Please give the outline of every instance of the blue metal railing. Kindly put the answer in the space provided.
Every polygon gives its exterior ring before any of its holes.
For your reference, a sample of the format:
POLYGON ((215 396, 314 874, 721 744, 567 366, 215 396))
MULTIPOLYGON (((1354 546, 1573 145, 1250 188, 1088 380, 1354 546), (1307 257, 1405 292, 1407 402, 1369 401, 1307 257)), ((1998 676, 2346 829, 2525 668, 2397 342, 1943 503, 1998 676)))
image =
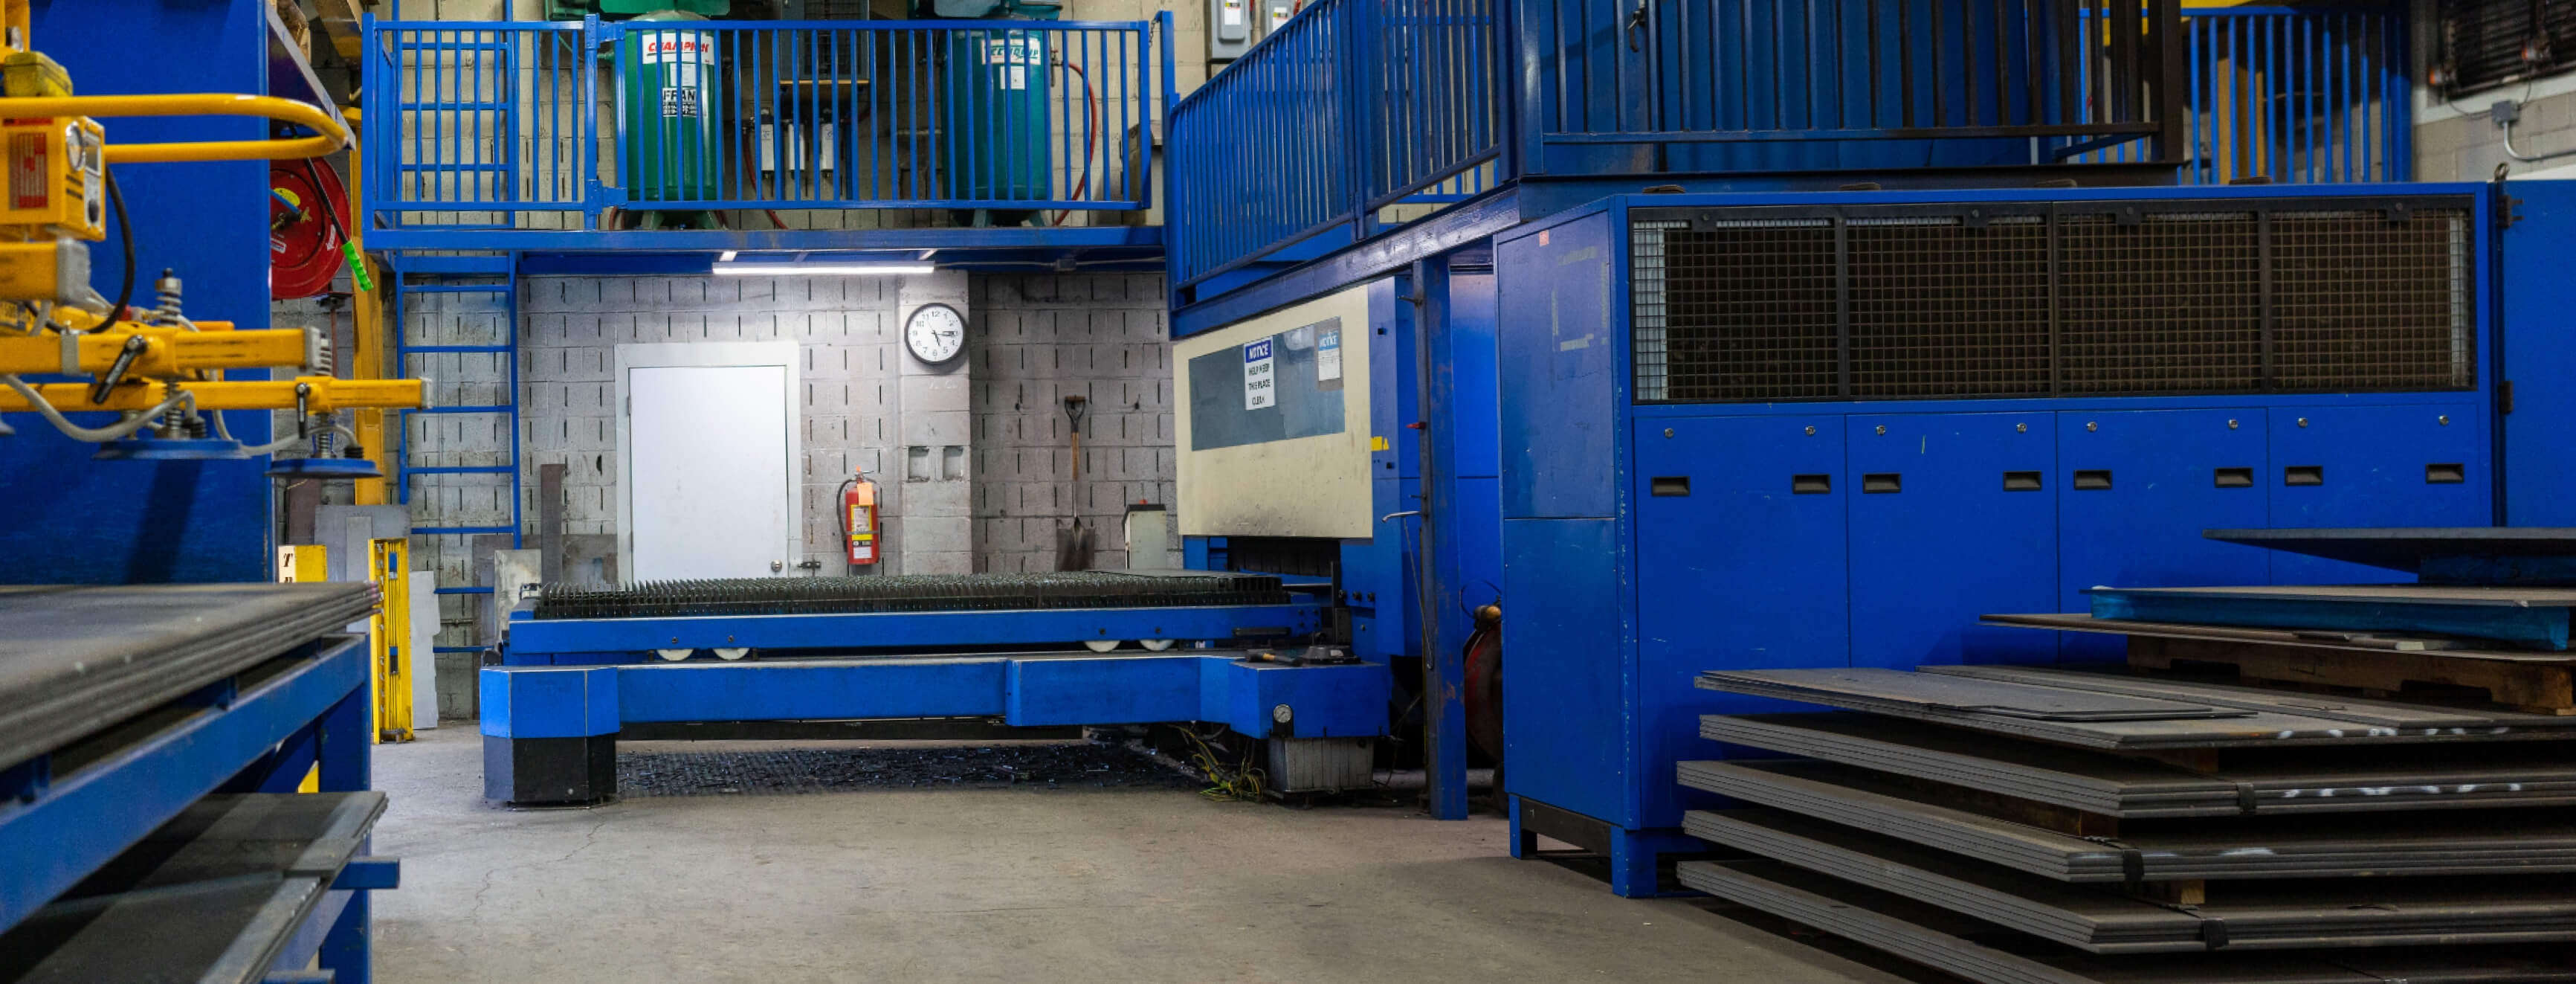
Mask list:
POLYGON ((1165 237, 1185 281, 1209 276, 1338 225, 1351 225, 1357 239, 1375 228, 1379 209, 1396 203, 1452 201, 1488 186, 1479 168, 1504 153, 1503 70, 1496 0, 1322 0, 1298 14, 1188 97, 1178 100, 1170 113, 1171 173, 1206 180, 1174 181, 1165 237))
POLYGON ((2408 75, 2409 53, 2403 10, 2265 7, 2191 9, 2185 22, 2191 84, 2187 130, 2195 153, 2181 173, 2185 184, 2221 184, 2258 177, 2284 183, 2402 182, 2412 176, 2412 82, 2408 75))
POLYGON ((912 209, 1009 210, 1057 223, 1076 211, 1143 210, 1152 200, 1153 116, 1169 88, 1170 14, 1154 22, 995 21, 367 22, 362 84, 368 99, 366 208, 378 223, 399 228, 599 228, 608 210, 912 209))
POLYGON ((1319 236, 1364 240, 1380 231, 1389 205, 1453 204, 1530 177, 1851 170, 2184 160, 2180 0, 1321 0, 1296 16, 1174 108, 1170 126, 1173 209, 1165 231, 1176 292, 1319 236))

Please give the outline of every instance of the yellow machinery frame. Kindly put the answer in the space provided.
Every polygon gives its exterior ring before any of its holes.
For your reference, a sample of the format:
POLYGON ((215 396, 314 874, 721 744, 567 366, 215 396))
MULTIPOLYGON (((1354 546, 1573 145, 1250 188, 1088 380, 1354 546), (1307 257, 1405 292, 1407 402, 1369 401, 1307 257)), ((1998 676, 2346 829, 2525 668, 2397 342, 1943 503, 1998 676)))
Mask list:
POLYGON ((372 674, 374 732, 377 742, 407 742, 414 739, 413 703, 410 679, 411 643, 408 549, 406 537, 369 540, 370 578, 378 584, 382 600, 371 622, 372 674))

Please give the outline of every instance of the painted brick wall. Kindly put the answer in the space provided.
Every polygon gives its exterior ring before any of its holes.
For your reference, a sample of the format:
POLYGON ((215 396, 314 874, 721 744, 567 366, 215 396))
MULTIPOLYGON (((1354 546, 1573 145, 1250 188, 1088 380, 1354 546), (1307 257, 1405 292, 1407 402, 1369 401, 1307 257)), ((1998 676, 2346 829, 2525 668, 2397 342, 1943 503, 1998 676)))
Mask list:
POLYGON ((1093 531, 1096 567, 1179 566, 1177 533, 1171 532, 1172 554, 1161 558, 1128 558, 1121 533, 1128 503, 1172 503, 1175 472, 1169 346, 1161 276, 1129 274, 996 274, 976 277, 972 309, 978 322, 968 341, 974 364, 974 506, 977 571, 1053 570, 1058 530, 1078 518, 1093 531), (1080 483, 1073 481, 1071 442, 1062 397, 1087 396, 1080 483))

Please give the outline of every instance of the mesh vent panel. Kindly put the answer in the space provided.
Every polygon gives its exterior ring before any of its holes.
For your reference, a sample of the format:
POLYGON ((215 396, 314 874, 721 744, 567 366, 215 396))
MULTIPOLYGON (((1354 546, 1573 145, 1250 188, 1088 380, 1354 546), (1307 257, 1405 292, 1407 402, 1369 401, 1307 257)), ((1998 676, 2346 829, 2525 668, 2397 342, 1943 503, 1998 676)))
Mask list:
POLYGON ((2405 222, 2394 222, 2375 212, 2285 213, 2274 216, 2275 270, 2275 367, 2279 386, 2291 389, 2399 389, 2468 386, 2475 382, 2467 315, 2466 216, 2457 212, 2422 212, 2405 222))
POLYGON ((2117 216, 2080 203, 1964 217, 1935 210, 1853 206, 1811 211, 1650 211, 1632 229, 1635 398, 1643 403, 2140 394, 2462 390, 2476 386, 2471 213, 2455 199, 2390 199, 2361 204, 2230 200, 2225 211, 2121 205, 2117 216))
POLYGON ((2120 225, 2107 215, 2074 215, 2061 218, 2060 356, 2061 386, 2072 392, 2152 392, 2249 390, 2261 387, 2263 369, 2259 218, 2253 213, 2152 214, 2136 225, 2120 225))
POLYGON ((1940 223, 1854 221, 1850 228, 1852 344, 1852 394, 1857 397, 1992 395, 2046 393, 2050 384, 2048 333, 2048 237, 2045 225, 2035 220, 1970 228, 1951 221, 1940 223))
POLYGON ((1833 397, 1837 392, 1839 368, 1833 228, 1823 220, 1699 231, 1675 230, 1664 233, 1664 358, 1669 400, 1728 401, 1833 397))

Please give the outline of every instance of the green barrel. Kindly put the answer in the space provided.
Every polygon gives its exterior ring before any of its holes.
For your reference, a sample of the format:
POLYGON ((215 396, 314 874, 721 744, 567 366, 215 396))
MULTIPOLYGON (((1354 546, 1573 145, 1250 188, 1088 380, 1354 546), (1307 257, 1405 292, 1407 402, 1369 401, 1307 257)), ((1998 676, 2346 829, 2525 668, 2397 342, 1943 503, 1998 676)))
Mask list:
POLYGON ((699 201, 720 199, 718 153, 723 145, 717 120, 724 91, 718 79, 717 34, 675 24, 708 18, 678 11, 659 11, 628 21, 620 45, 622 95, 621 146, 624 181, 631 201, 699 201))
POLYGON ((1053 143, 1064 136, 1049 132, 1047 37, 1042 31, 997 28, 952 30, 946 111, 952 171, 959 196, 970 199, 1033 201, 1048 199, 1053 143))

